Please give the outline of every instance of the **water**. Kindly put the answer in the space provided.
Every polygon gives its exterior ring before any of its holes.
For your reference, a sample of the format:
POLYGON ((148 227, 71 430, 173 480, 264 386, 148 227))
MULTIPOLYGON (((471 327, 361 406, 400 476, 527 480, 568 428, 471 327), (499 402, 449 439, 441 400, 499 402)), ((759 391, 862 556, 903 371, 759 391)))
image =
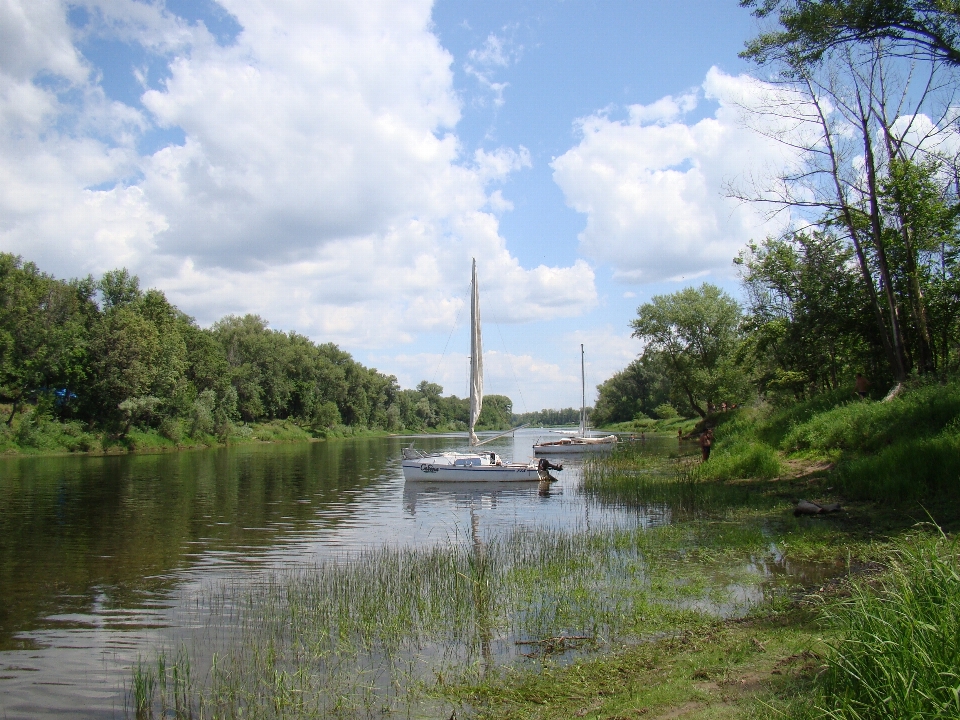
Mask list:
MULTIPOLYGON (((181 630, 186 617, 202 623, 189 609, 199 587, 226 579, 241 586, 278 570, 381 545, 423 545, 459 541, 473 533, 487 536, 520 526, 580 529, 612 524, 648 525, 670 522, 670 510, 625 508, 590 501, 579 493, 579 467, 569 460, 548 494, 539 494, 536 483, 479 487, 423 483, 405 484, 399 465, 401 449, 410 438, 360 438, 319 443, 287 445, 262 444, 173 454, 96 457, 8 458, 0 460, 0 718, 72 717, 101 718, 125 716, 131 665, 181 630)), ((488 445, 507 459, 526 460, 542 430, 526 430, 488 445)), ((417 437, 418 449, 459 448, 462 438, 417 437)), ((676 452, 676 441, 649 439, 651 452, 676 452)))

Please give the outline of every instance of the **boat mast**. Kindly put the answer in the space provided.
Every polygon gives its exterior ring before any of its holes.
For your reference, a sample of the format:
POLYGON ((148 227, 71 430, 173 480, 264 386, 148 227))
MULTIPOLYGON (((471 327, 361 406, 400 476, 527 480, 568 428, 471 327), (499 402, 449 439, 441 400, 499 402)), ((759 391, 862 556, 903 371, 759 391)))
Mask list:
POLYGON ((585 377, 584 354, 584 345, 581 343, 581 364, 582 386, 581 410, 580 423, 580 436, 585 438, 586 434, 585 403, 585 377))
POLYGON ((475 426, 481 412, 483 392, 482 343, 476 263, 475 257, 472 264, 471 297, 471 345, 470 368, 470 401, 469 446, 475 446, 479 443, 475 432, 475 426))

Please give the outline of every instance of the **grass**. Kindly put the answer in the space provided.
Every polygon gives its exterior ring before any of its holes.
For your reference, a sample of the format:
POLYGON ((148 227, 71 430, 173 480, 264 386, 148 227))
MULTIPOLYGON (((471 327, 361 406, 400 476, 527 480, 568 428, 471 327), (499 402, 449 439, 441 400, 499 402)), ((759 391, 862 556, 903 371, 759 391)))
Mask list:
POLYGON ((862 401, 843 391, 828 393, 786 408, 748 408, 717 416, 716 441, 710 461, 704 467, 705 476, 721 479, 778 476, 784 470, 780 458, 824 459, 837 464, 833 484, 839 493, 850 499, 891 502, 940 500, 945 497, 960 498, 960 380, 945 383, 916 384, 890 402, 862 401))
MULTIPOLYGON (((481 543, 473 539, 425 549, 380 548, 347 558, 276 575, 255 588, 212 587, 196 598, 209 622, 182 657, 194 669, 186 707, 213 716, 314 717, 406 714, 413 707, 447 717, 462 704, 464 688, 475 687, 509 667, 534 672, 572 657, 585 657, 653 637, 701 629, 726 616, 741 615, 782 586, 766 569, 777 562, 762 523, 716 524, 693 522, 646 529, 613 527, 569 532, 557 530, 518 531, 481 543)), ((172 683, 161 684, 155 663, 143 663, 134 672, 131 705, 145 716, 175 705, 172 683)))
POLYGON ((840 720, 866 720, 870 718, 960 718, 960 565, 957 542, 938 533, 905 540, 891 555, 889 572, 877 583, 856 583, 849 599, 827 609, 826 617, 838 634, 827 657, 826 670, 819 683, 822 699, 823 716, 840 720))

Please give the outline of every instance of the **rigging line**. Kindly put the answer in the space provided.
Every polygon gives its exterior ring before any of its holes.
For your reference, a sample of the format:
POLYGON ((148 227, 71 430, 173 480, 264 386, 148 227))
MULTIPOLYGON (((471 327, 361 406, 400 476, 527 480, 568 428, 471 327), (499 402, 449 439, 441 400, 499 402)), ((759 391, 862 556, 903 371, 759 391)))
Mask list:
MULTIPOLYGON (((444 358, 451 339, 458 326, 459 318, 464 305, 463 302, 458 309, 454 325, 449 335, 440 358, 435 369, 431 380, 431 384, 435 384, 436 377, 440 366, 444 358)), ((458 297, 457 299, 463 299, 458 297)))
POLYGON ((505 357, 507 358, 519 392, 524 409, 524 413, 528 413, 528 411, 519 381, 518 377, 509 354, 507 352, 504 340, 503 339, 499 324, 494 322, 501 340, 501 343, 503 347, 505 357))

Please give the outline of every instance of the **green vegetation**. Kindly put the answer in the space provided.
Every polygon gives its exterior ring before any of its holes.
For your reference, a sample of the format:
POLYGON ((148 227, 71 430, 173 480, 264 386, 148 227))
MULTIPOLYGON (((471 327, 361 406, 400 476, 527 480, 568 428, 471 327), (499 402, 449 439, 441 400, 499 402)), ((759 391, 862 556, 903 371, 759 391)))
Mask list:
POLYGON ((936 501, 960 495, 960 380, 941 384, 916 382, 895 398, 883 402, 855 399, 843 391, 825 394, 782 408, 767 406, 747 408, 717 416, 716 440, 711 460, 702 467, 705 476, 723 479, 751 477, 776 477, 783 469, 781 457, 825 461, 837 464, 832 480, 837 492, 849 498, 882 501, 936 501))
POLYGON ((826 619, 836 627, 837 637, 827 655, 826 671, 820 680, 825 717, 847 720, 891 717, 956 718, 960 713, 960 669, 957 665, 957 654, 960 647, 960 567, 957 543, 940 536, 928 536, 905 542, 892 553, 889 572, 876 584, 856 583, 849 599, 827 608, 826 619))
MULTIPOLYGON (((741 615, 764 597, 779 597, 786 586, 764 570, 779 563, 760 515, 740 523, 696 522, 643 529, 616 527, 576 531, 520 530, 482 541, 475 534, 452 544, 423 549, 383 548, 366 551, 354 557, 281 573, 251 589, 224 584, 201 592, 196 601, 210 616, 205 629, 189 644, 159 657, 180 656, 174 667, 160 661, 167 679, 161 680, 157 659, 141 662, 134 675, 132 704, 143 715, 169 707, 217 716, 308 717, 385 715, 425 711, 447 717, 519 671, 526 678, 559 659, 615 649, 661 634, 710 632, 721 615, 741 615)), ((804 531, 801 525, 791 522, 785 533, 804 531)))
MULTIPOLYGON (((469 400, 443 396, 441 386, 424 381, 414 390, 401 390, 395 378, 362 366, 333 344, 316 344, 300 334, 274 331, 258 316, 226 317, 205 330, 167 301, 160 290, 141 291, 138 279, 124 270, 109 271, 101 279, 57 280, 16 256, 0 253, 0 401, 5 423, 0 428, 0 452, 77 452, 174 448, 253 439, 289 440, 379 432, 465 430, 469 411, 469 400)), ((505 396, 487 395, 478 425, 482 429, 507 429, 512 418, 512 402, 505 396)))
MULTIPOLYGON (((579 425, 580 419, 580 408, 565 408, 560 410, 544 410, 512 415, 512 425, 530 424, 535 426, 554 427, 569 425, 579 425)), ((592 412, 592 408, 586 408, 588 420, 592 412)))

